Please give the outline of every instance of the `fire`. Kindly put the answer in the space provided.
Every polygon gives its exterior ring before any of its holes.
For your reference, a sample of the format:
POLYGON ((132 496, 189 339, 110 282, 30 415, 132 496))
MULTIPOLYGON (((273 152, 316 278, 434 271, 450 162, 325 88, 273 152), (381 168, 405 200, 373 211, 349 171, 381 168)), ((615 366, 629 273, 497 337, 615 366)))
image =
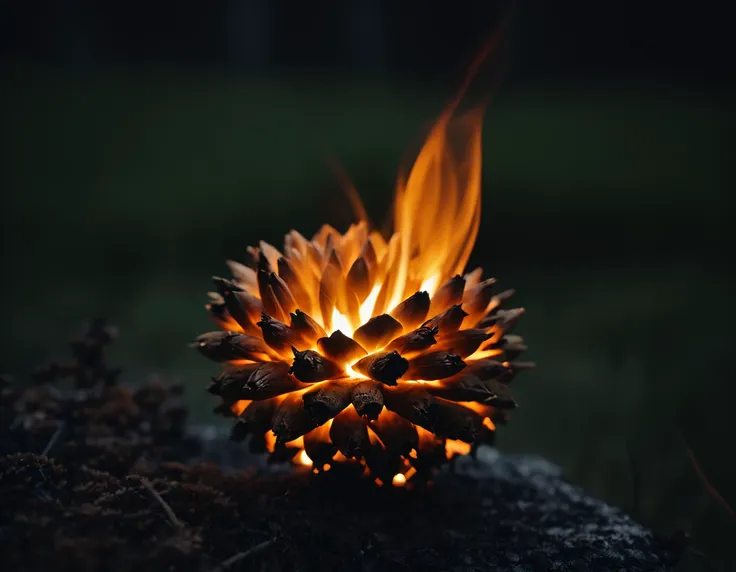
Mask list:
POLYGON ((419 283, 427 288, 435 288, 446 279, 463 271, 472 250, 479 229, 481 200, 481 133, 483 110, 478 109, 452 122, 452 113, 445 113, 433 127, 406 180, 398 183, 394 208, 395 230, 400 246, 396 262, 395 280, 390 296, 389 307, 394 307, 408 295, 407 285, 419 283))
POLYGON ((374 314, 374 309, 379 295, 381 291, 381 284, 375 284, 366 299, 360 307, 359 312, 360 322, 363 323, 367 322, 374 314))
POLYGON ((350 320, 344 315, 335 307, 332 314, 332 327, 333 331, 340 331, 348 336, 352 336, 354 331, 354 327, 350 320))
POLYGON ((526 348, 519 336, 508 336, 524 309, 500 310, 513 291, 492 292, 493 279, 482 280, 482 269, 463 274, 478 234, 481 211, 481 135, 483 108, 456 115, 459 96, 436 121, 410 169, 398 177, 393 212, 393 230, 387 239, 371 228, 357 194, 352 191, 360 219, 343 234, 326 224, 309 240, 295 230, 285 236, 283 252, 264 242, 249 250, 250 264, 229 263, 234 280, 214 279, 219 292, 210 294, 209 314, 225 332, 204 334, 196 346, 206 356, 226 364, 224 373, 211 384, 210 391, 221 396, 248 431, 264 431, 266 449, 271 453, 295 452, 291 462, 320 473, 342 463, 359 463, 376 483, 411 488, 413 475, 454 456, 470 453, 472 443, 482 442, 495 428, 496 410, 515 406, 504 385, 520 370, 532 365, 513 361, 526 348))

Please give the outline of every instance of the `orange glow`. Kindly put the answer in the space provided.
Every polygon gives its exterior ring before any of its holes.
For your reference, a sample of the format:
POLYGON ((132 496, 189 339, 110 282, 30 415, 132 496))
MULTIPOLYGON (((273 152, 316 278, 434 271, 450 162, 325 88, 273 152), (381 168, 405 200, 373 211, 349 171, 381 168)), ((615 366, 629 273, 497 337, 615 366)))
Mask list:
POLYGON ((265 434, 266 448, 269 453, 273 453, 275 449, 276 443, 276 436, 272 430, 271 430, 266 433, 265 434))
POLYGON ((335 453, 335 455, 331 459, 337 463, 344 463, 349 461, 349 459, 343 455, 340 451, 339 451, 335 453))
POLYGON ((303 448, 304 446, 304 440, 302 436, 299 437, 284 444, 288 447, 295 448, 303 448))
POLYGON ((487 340, 484 345, 486 346, 495 344, 501 339, 503 335, 503 331, 498 325, 494 325, 489 331, 493 336, 487 340))
POLYGON ((503 349, 496 349, 484 350, 482 349, 477 351, 467 358, 466 361, 471 361, 476 360, 493 358, 503 354, 503 349))
POLYGON ((463 406, 474 411, 479 414, 484 416, 483 424, 487 429, 491 431, 495 431, 496 427, 490 417, 494 410, 493 407, 476 402, 458 402, 458 404, 463 406))
POLYGON ((392 485, 396 487, 401 487, 405 486, 407 479, 404 474, 400 473, 398 473, 393 477, 392 481, 392 485))
POLYGON ((456 455, 465 455, 470 453, 471 447, 468 443, 458 440, 446 439, 446 455, 449 460, 456 455))
POLYGON ((486 414, 490 407, 477 402, 468 401, 466 402, 458 402, 458 404, 463 406, 476 412, 482 415, 486 414))
POLYGON ((249 400, 241 400, 234 403, 231 407, 231 409, 236 416, 239 416, 246 408, 246 407, 253 402, 249 400))
POLYGON ((297 462, 299 465, 311 467, 313 463, 312 462, 312 461, 303 448, 297 456, 296 455, 297 462))
POLYGON ((332 327, 333 331, 339 330, 348 337, 352 337, 355 328, 349 319, 344 315, 335 307, 332 314, 332 327))

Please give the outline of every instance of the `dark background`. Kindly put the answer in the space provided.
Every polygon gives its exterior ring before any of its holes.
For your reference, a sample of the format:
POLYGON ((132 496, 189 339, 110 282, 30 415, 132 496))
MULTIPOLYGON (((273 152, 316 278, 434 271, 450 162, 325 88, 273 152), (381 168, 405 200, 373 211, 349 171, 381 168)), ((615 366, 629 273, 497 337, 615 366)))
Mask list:
MULTIPOLYGON (((729 19, 707 3, 623 2, 435 2, 372 0, 311 3, 261 0, 196 2, 48 1, 3 3, 0 13, 2 68, 2 283, 4 303, 0 369, 22 374, 43 357, 63 351, 63 342, 87 316, 104 315, 123 328, 115 358, 130 378, 153 374, 184 380, 199 418, 206 419, 211 404, 201 389, 216 368, 186 351, 185 342, 210 326, 202 308, 211 275, 224 273, 225 258, 243 258, 246 246, 262 238, 277 245, 292 226, 309 235, 325 221, 345 230, 352 215, 325 158, 333 154, 352 177, 373 216, 379 220, 389 209, 395 175, 403 153, 454 93, 470 60, 509 10, 512 16, 501 46, 475 85, 483 93, 499 82, 484 126, 483 221, 472 261, 513 288, 528 311, 521 328, 539 370, 519 378, 515 391, 522 406, 498 438, 502 450, 540 453, 561 464, 571 479, 632 512, 663 534, 685 528, 713 565, 727 557, 735 529, 732 517, 708 495, 687 457, 687 445, 725 498, 736 505, 736 464, 733 458, 733 304, 729 278, 728 227, 731 217, 734 74, 729 19)), ((700 570, 705 563, 691 553, 686 564, 700 570)))

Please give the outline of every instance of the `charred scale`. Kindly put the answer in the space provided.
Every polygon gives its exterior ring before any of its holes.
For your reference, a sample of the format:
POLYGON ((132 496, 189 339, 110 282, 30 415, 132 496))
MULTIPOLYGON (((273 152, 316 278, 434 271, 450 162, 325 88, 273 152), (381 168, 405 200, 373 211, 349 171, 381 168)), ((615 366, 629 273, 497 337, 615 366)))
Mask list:
POLYGON ((263 270, 259 270, 257 274, 257 281, 259 293, 263 306, 263 313, 269 316, 280 322, 285 321, 288 315, 281 305, 271 284, 271 278, 272 272, 267 272, 263 270))
POLYGON ((238 400, 246 383, 254 372, 258 369, 259 365, 254 363, 239 367, 231 368, 224 371, 218 376, 214 378, 207 389, 210 393, 220 396, 226 401, 233 402, 238 400))
POLYGON ((404 358, 396 351, 378 352, 367 356, 356 363, 352 366, 354 370, 368 377, 373 380, 380 382, 386 385, 396 385, 398 379, 402 377, 407 371, 409 367, 409 361, 404 358))
POLYGON ((218 277, 213 277, 213 281, 227 308, 232 317, 237 320, 244 319, 250 322, 255 321, 262 310, 262 304, 261 300, 233 281, 218 277))
POLYGON ((269 399, 262 401, 255 401, 245 408, 238 418, 232 430, 231 439, 235 441, 243 441, 248 434, 263 434, 270 430, 272 421, 276 407, 275 400, 269 399))
POLYGON ((418 436, 417 431, 414 425, 406 419, 390 410, 384 410, 378 418, 370 424, 371 429, 377 434, 389 451, 400 455, 409 456, 412 450, 418 450, 418 436))
POLYGON ((474 411, 451 401, 439 398, 435 398, 433 409, 433 420, 432 432, 440 436, 451 439, 455 439, 470 443, 474 442, 477 438, 481 429, 483 422, 483 417, 474 411))
POLYGON ((435 422, 436 404, 436 400, 428 391, 417 384, 418 385, 404 385, 393 388, 388 388, 384 390, 384 400, 387 408, 412 423, 428 430, 432 432, 435 422))
POLYGON ((509 372, 509 367, 498 361, 489 358, 469 362, 466 369, 462 372, 476 377, 481 380, 492 379, 499 378, 509 372))
POLYGON ((403 327, 398 321, 388 314, 382 314, 371 319, 362 326, 356 330, 353 337, 362 347, 369 351, 373 351, 377 348, 383 347, 396 337, 402 333, 403 327))
POLYGON ((281 362, 268 362, 259 364, 243 385, 237 396, 237 399, 248 400, 261 400, 266 399, 308 387, 290 374, 288 364, 281 362))
POLYGON ((379 416, 384 406, 383 394, 379 383, 372 380, 367 380, 352 385, 351 392, 351 401, 357 412, 360 416, 375 421, 379 416))
POLYGON ((351 407, 346 409, 334 418, 333 422, 330 429, 330 437, 332 441, 343 455, 348 458, 361 458, 370 447, 370 443, 366 425, 357 413, 354 408, 351 407))
POLYGON ((318 426, 333 418, 350 404, 351 400, 351 389, 352 383, 347 381, 329 381, 320 384, 315 388, 305 393, 303 397, 304 406, 318 426))
POLYGON ((318 350, 325 356, 337 363, 352 363, 367 355, 366 351, 360 344, 344 334, 339 330, 337 330, 328 337, 320 338, 317 342, 318 350))
POLYGON ((395 308, 390 313, 403 327, 406 331, 414 329, 422 323, 427 317, 430 307, 430 299, 429 294, 425 291, 421 291, 414 294, 402 302, 395 308))
POLYGON ((447 351, 435 351, 409 360, 409 366, 405 376, 409 379, 424 380, 438 380, 449 377, 458 373, 464 369, 466 365, 461 356, 447 351))
POLYGON ((291 441, 302 436, 317 426, 312 417, 306 409, 302 395, 287 395, 277 408, 273 417, 273 431, 277 438, 277 442, 284 443, 291 441))
POLYGON ((299 380, 306 383, 312 383, 326 380, 344 375, 342 368, 321 355, 317 352, 312 350, 299 351, 294 347, 292 347, 293 357, 293 362, 288 371, 291 373, 299 380))
POLYGON ((262 307, 261 301, 254 297, 249 295, 245 290, 233 282, 220 277, 213 277, 213 281, 219 293, 222 297, 228 313, 243 329, 247 333, 255 333, 257 330, 254 325, 253 313, 257 313, 258 309, 262 307))
POLYGON ((398 337, 389 344, 386 349, 392 351, 396 351, 404 355, 425 351, 437 343, 435 337, 438 333, 439 327, 429 327, 423 326, 413 331, 398 337))
POLYGON ((270 349, 260 337, 228 331, 218 331, 200 335, 190 346, 198 350, 201 354, 210 359, 221 362, 242 359, 257 361, 265 361, 272 353, 270 349))
POLYGON ((311 431, 304 436, 304 447, 307 454, 312 461, 315 468, 319 471, 325 465, 329 465, 338 450, 336 446, 331 441, 329 433, 329 429, 325 424, 311 431))
POLYGON ((270 315, 262 312, 261 319, 257 324, 261 329, 263 338, 266 344, 280 354, 288 356, 291 352, 291 348, 300 342, 298 337, 292 329, 284 323, 271 317, 270 315))
POLYGON ((483 400, 483 403, 497 408, 508 409, 513 409, 518 407, 517 403, 514 399, 507 384, 494 380, 487 380, 483 383, 484 390, 487 390, 490 395, 483 400))
POLYGON ((444 336, 456 332, 461 326, 464 320, 468 315, 459 304, 456 304, 427 321, 422 325, 429 328, 438 328, 438 336, 444 336))
POLYGON ((480 348, 481 344, 489 339, 493 336, 484 329, 473 328, 456 331, 444 337, 438 347, 444 348, 458 355, 462 358, 468 357, 480 348))
POLYGON ((468 402, 472 401, 499 408, 516 408, 517 404, 511 395, 508 385, 494 379, 481 379, 465 370, 455 376, 445 379, 438 385, 428 386, 428 391, 434 396, 459 402, 468 402))
POLYGON ((441 286, 434 295, 431 300, 429 314, 434 315, 444 310, 449 306, 462 303, 463 295, 465 285, 465 281, 464 277, 460 275, 456 275, 441 286))
POLYGON ((326 336, 325 329, 307 314, 298 309, 290 315, 291 319, 291 326, 292 330, 308 343, 314 343, 319 339, 326 336))

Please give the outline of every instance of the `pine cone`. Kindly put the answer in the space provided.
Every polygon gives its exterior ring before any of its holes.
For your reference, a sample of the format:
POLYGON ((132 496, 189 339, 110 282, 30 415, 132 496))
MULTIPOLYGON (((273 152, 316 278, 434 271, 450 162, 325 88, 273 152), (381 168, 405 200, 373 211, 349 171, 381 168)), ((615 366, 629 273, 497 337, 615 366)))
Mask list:
POLYGON ((266 242, 248 249, 249 257, 245 264, 229 261, 232 280, 216 277, 207 310, 223 331, 202 334, 193 344, 202 354, 225 365, 223 373, 213 380, 208 390, 223 399, 216 412, 237 417, 232 436, 237 441, 249 435, 251 451, 269 450, 273 461, 291 460, 324 472, 336 463, 351 464, 380 483, 402 485, 417 474, 424 477, 453 455, 469 453, 474 445, 492 442, 496 427, 516 405, 507 386, 517 372, 533 364, 515 361, 526 348, 521 337, 510 334, 524 309, 500 309, 514 291, 494 292, 494 279, 483 280, 480 267, 462 276, 480 221, 480 114, 473 112, 453 122, 445 114, 434 127, 405 183, 400 184, 396 198, 395 231, 388 243, 363 220, 342 234, 325 224, 310 241, 295 230, 286 235, 283 254, 266 242), (428 179, 440 172, 442 185, 428 179))
POLYGON ((327 469, 334 461, 363 460, 375 478, 403 483, 406 477, 394 475, 428 469, 457 453, 468 453, 472 445, 491 441, 497 423, 505 421, 506 411, 516 406, 507 386, 517 372, 532 365, 514 361, 526 347, 519 336, 509 335, 524 309, 501 310, 501 304, 514 293, 509 290, 493 295, 494 279, 481 280, 481 269, 449 279, 432 293, 424 288, 391 307, 387 285, 392 283, 392 246, 375 233, 368 236, 365 223, 358 223, 342 235, 326 225, 309 241, 294 230, 287 236, 283 255, 265 242, 251 252, 257 262, 252 267, 229 261, 233 279, 214 278, 218 292, 211 295, 210 315, 223 330, 202 334, 193 345, 204 355, 225 365, 224 372, 213 380, 209 390, 224 400, 217 410, 239 416, 232 433, 236 440, 253 433, 275 457, 314 465, 316 471, 327 469))

